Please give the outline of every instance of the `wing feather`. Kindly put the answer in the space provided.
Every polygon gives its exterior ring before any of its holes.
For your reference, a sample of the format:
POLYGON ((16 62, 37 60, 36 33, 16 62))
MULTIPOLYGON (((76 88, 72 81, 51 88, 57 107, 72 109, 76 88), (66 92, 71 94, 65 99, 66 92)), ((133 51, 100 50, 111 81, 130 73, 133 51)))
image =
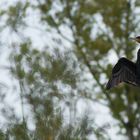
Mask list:
POLYGON ((132 62, 127 59, 124 58, 120 60, 119 61, 114 67, 112 71, 112 75, 108 82, 106 86, 106 89, 110 89, 110 88, 114 87, 123 82, 137 86, 136 79, 136 67, 135 63, 132 62))

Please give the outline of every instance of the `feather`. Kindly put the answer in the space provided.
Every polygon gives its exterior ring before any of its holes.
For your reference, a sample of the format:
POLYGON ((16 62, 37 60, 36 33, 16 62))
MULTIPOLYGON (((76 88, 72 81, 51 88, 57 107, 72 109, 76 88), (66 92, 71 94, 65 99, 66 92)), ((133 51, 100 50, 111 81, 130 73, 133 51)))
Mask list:
POLYGON ((106 89, 109 89, 114 87, 118 85, 123 82, 137 86, 138 85, 137 82, 136 68, 136 64, 125 58, 121 58, 114 67, 112 71, 112 75, 108 82, 106 86, 106 89))

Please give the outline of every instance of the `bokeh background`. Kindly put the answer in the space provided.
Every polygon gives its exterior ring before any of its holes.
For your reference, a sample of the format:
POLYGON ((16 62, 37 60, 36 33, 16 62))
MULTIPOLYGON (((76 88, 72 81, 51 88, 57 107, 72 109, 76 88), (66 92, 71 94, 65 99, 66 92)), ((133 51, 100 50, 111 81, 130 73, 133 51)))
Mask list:
POLYGON ((21 0, 13 0, 9 1, 1 0, 0 3, 0 140, 140 140, 140 89, 129 85, 123 84, 107 92, 105 86, 111 74, 112 67, 122 55, 133 61, 136 61, 136 52, 140 46, 128 38, 140 35, 140 0, 21 0))

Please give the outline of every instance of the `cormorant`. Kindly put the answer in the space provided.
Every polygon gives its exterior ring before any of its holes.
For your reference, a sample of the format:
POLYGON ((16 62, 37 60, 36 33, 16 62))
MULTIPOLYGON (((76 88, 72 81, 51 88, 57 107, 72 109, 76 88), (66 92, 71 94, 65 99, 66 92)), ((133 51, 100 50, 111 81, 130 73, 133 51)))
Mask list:
MULTIPOLYGON (((108 82, 106 86, 106 89, 109 89, 114 87, 123 82, 136 86, 140 86, 140 48, 137 53, 137 59, 136 63, 135 63, 131 61, 126 58, 123 57, 119 59, 117 63, 114 67, 112 71, 112 73, 111 77, 108 82)), ((135 37, 137 38, 130 38, 138 42, 139 44, 140 42, 140 36, 135 37)))

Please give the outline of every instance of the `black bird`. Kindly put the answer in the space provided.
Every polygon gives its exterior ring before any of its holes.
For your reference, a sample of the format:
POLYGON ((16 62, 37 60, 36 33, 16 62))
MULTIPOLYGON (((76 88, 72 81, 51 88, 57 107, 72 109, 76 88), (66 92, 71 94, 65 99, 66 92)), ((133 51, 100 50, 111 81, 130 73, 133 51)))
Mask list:
MULTIPOLYGON (((136 63, 135 63, 131 61, 126 58, 123 57, 119 59, 117 63, 114 67, 112 71, 112 73, 111 77, 108 82, 106 86, 106 89, 109 89, 114 87, 123 82, 136 86, 140 86, 140 48, 137 53, 137 59, 136 63)), ((139 44, 140 42, 140 36, 135 37, 137 38, 130 38, 138 42, 139 44)))

